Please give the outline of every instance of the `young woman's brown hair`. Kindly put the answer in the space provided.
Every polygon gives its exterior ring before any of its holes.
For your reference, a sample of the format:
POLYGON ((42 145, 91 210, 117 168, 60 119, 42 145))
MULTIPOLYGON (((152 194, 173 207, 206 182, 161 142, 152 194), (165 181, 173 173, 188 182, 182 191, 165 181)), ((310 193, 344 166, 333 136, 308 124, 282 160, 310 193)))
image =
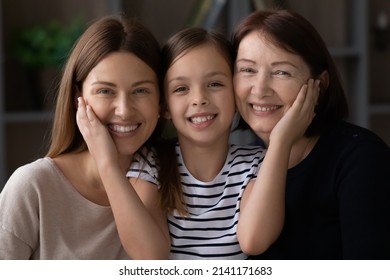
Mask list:
MULTIPOLYGON (((82 83, 89 73, 103 57, 110 53, 120 51, 125 51, 133 53, 150 67, 154 70, 160 81, 161 69, 161 60, 159 44, 151 32, 138 22, 134 20, 128 19, 118 16, 110 16, 100 20, 93 25, 81 36, 71 52, 67 62, 65 66, 63 75, 60 83, 56 104, 54 120, 51 135, 51 142, 47 156, 53 157, 70 152, 79 152, 87 149, 85 142, 77 127, 75 118, 77 106, 76 99, 79 95, 80 88, 82 83)), ((160 132, 161 123, 148 141, 149 142, 154 141, 160 132)), ((160 94, 160 103, 163 99, 163 94, 160 94)))

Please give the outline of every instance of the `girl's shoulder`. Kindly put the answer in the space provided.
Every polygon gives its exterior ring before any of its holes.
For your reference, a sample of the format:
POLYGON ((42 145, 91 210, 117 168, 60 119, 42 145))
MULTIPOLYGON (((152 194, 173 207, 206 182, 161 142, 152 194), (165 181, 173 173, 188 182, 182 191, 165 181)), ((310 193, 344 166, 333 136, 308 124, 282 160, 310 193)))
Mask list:
POLYGON ((258 165, 262 162, 264 158, 266 153, 266 149, 265 148, 261 146, 247 145, 241 145, 231 144, 229 148, 227 161, 227 165, 235 165, 240 163, 241 164, 254 165, 252 164, 258 165))
POLYGON ((262 146, 252 145, 243 145, 231 144, 229 148, 229 155, 233 156, 244 157, 254 157, 254 156, 263 158, 265 156, 266 150, 267 149, 262 146))
POLYGON ((158 162, 157 155, 156 151, 152 148, 147 147, 143 147, 135 154, 132 162, 126 174, 127 177, 139 178, 145 180, 154 184, 157 184, 158 180, 158 162))

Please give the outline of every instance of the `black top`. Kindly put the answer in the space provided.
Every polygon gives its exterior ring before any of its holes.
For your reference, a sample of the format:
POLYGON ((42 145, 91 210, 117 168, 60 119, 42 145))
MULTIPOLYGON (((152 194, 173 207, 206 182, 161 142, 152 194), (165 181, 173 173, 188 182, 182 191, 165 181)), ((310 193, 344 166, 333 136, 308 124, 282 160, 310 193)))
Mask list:
POLYGON ((265 259, 378 259, 390 259, 390 148, 378 137, 366 129, 345 122, 341 122, 329 132, 322 135, 310 154, 298 165, 288 171, 286 189, 286 215, 284 228, 278 240, 263 254, 254 258, 265 259))

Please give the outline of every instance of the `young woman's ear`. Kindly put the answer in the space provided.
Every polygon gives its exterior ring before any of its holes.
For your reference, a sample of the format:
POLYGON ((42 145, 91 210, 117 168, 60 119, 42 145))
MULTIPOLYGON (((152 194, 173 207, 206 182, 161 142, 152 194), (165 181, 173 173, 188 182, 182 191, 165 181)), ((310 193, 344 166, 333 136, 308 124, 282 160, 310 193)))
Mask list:
POLYGON ((82 97, 81 91, 78 89, 76 89, 75 92, 74 102, 76 110, 78 107, 78 98, 81 97, 82 97))

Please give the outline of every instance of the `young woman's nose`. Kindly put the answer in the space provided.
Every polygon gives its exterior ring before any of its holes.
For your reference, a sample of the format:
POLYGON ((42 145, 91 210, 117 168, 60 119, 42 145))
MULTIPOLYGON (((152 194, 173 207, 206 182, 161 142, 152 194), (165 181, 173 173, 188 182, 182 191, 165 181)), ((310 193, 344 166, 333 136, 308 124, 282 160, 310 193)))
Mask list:
POLYGON ((133 111, 131 99, 129 98, 127 94, 126 95, 118 96, 115 102, 115 114, 123 119, 125 119, 131 115, 133 111))

